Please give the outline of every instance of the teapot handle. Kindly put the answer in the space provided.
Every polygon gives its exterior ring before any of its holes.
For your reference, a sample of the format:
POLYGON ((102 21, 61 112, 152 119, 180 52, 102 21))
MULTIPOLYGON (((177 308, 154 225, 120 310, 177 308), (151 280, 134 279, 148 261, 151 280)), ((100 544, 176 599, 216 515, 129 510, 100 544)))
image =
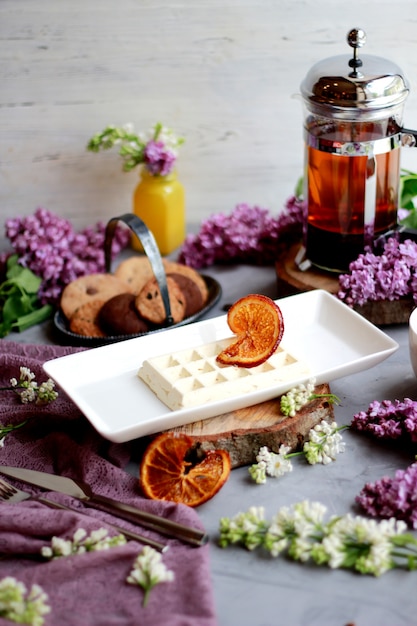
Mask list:
POLYGON ((403 128, 402 130, 401 128, 401 143, 403 146, 412 147, 417 147, 417 131, 412 130, 403 128))

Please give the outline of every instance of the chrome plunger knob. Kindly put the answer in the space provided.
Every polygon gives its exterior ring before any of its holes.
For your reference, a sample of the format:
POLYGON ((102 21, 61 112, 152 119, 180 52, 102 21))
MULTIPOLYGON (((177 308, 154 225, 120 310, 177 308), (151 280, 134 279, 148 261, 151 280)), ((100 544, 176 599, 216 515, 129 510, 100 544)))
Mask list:
POLYGON ((349 44, 353 49, 353 58, 349 60, 349 66, 353 68, 354 71, 353 74, 356 75, 356 69, 362 66, 362 61, 357 57, 358 49, 364 46, 366 42, 366 35, 365 31, 359 28, 354 28, 349 32, 347 36, 347 40, 349 44))

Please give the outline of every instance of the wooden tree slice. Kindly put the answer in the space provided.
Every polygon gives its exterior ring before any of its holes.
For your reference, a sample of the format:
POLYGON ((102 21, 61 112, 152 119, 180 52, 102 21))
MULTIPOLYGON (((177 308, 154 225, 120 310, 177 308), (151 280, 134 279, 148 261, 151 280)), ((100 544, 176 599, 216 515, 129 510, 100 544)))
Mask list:
POLYGON ((276 269, 279 291, 279 295, 290 295, 301 292, 316 289, 322 289, 334 294, 338 293, 339 287, 338 273, 327 272, 311 266, 305 271, 300 270, 296 261, 297 256, 300 252, 301 244, 295 244, 285 252, 276 263, 276 269))
MULTIPOLYGON (((227 413, 214 418, 199 421, 176 428, 171 431, 185 433, 195 440, 196 445, 204 450, 217 449, 223 449, 228 451, 231 458, 232 468, 251 464, 256 462, 256 456, 262 446, 267 446, 270 450, 277 452, 281 444, 287 445, 294 451, 301 448, 311 428, 323 420, 330 422, 334 420, 333 406, 324 398, 314 400, 307 404, 293 417, 284 416, 280 410, 280 399, 278 398, 254 406, 227 413)), ((315 393, 320 394, 330 393, 330 388, 328 384, 316 386, 315 393)))

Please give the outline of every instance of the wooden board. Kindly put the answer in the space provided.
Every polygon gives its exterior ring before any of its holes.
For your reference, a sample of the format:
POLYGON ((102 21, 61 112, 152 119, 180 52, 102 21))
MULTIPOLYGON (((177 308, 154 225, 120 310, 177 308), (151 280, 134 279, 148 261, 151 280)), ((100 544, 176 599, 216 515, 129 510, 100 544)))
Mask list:
MULTIPOLYGON (((302 272, 297 265, 296 258, 300 251, 300 243, 289 248, 276 263, 278 298, 314 289, 323 289, 335 295, 339 289, 339 279, 337 273, 325 272, 313 266, 302 272)), ((375 325, 380 326, 407 324, 411 313, 415 307, 414 300, 410 297, 392 301, 385 301, 369 302, 362 306, 356 305, 354 309, 375 325)))
MULTIPOLYGON (((286 444, 294 451, 301 448, 311 428, 323 420, 333 421, 334 417, 333 406, 325 399, 316 399, 306 405, 292 417, 284 416, 280 410, 280 400, 278 398, 248 408, 242 409, 173 429, 172 432, 185 433, 194 439, 196 446, 204 450, 215 449, 224 449, 229 452, 233 468, 254 463, 260 448, 265 445, 271 450, 277 452, 281 444, 286 444)), ((330 389, 328 384, 316 386, 315 393, 330 393, 330 389)))

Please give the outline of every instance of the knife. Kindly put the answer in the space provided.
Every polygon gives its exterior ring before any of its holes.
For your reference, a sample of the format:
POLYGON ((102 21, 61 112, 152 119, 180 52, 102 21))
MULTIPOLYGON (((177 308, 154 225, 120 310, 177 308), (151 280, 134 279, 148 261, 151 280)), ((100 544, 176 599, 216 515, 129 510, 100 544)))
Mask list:
POLYGON ((134 522, 157 532, 197 546, 204 545, 208 540, 208 535, 198 529, 180 524, 151 513, 144 511, 132 506, 93 492, 86 483, 69 478, 35 470, 0 465, 0 472, 29 484, 68 495, 82 502, 88 506, 104 510, 130 522, 134 522))

